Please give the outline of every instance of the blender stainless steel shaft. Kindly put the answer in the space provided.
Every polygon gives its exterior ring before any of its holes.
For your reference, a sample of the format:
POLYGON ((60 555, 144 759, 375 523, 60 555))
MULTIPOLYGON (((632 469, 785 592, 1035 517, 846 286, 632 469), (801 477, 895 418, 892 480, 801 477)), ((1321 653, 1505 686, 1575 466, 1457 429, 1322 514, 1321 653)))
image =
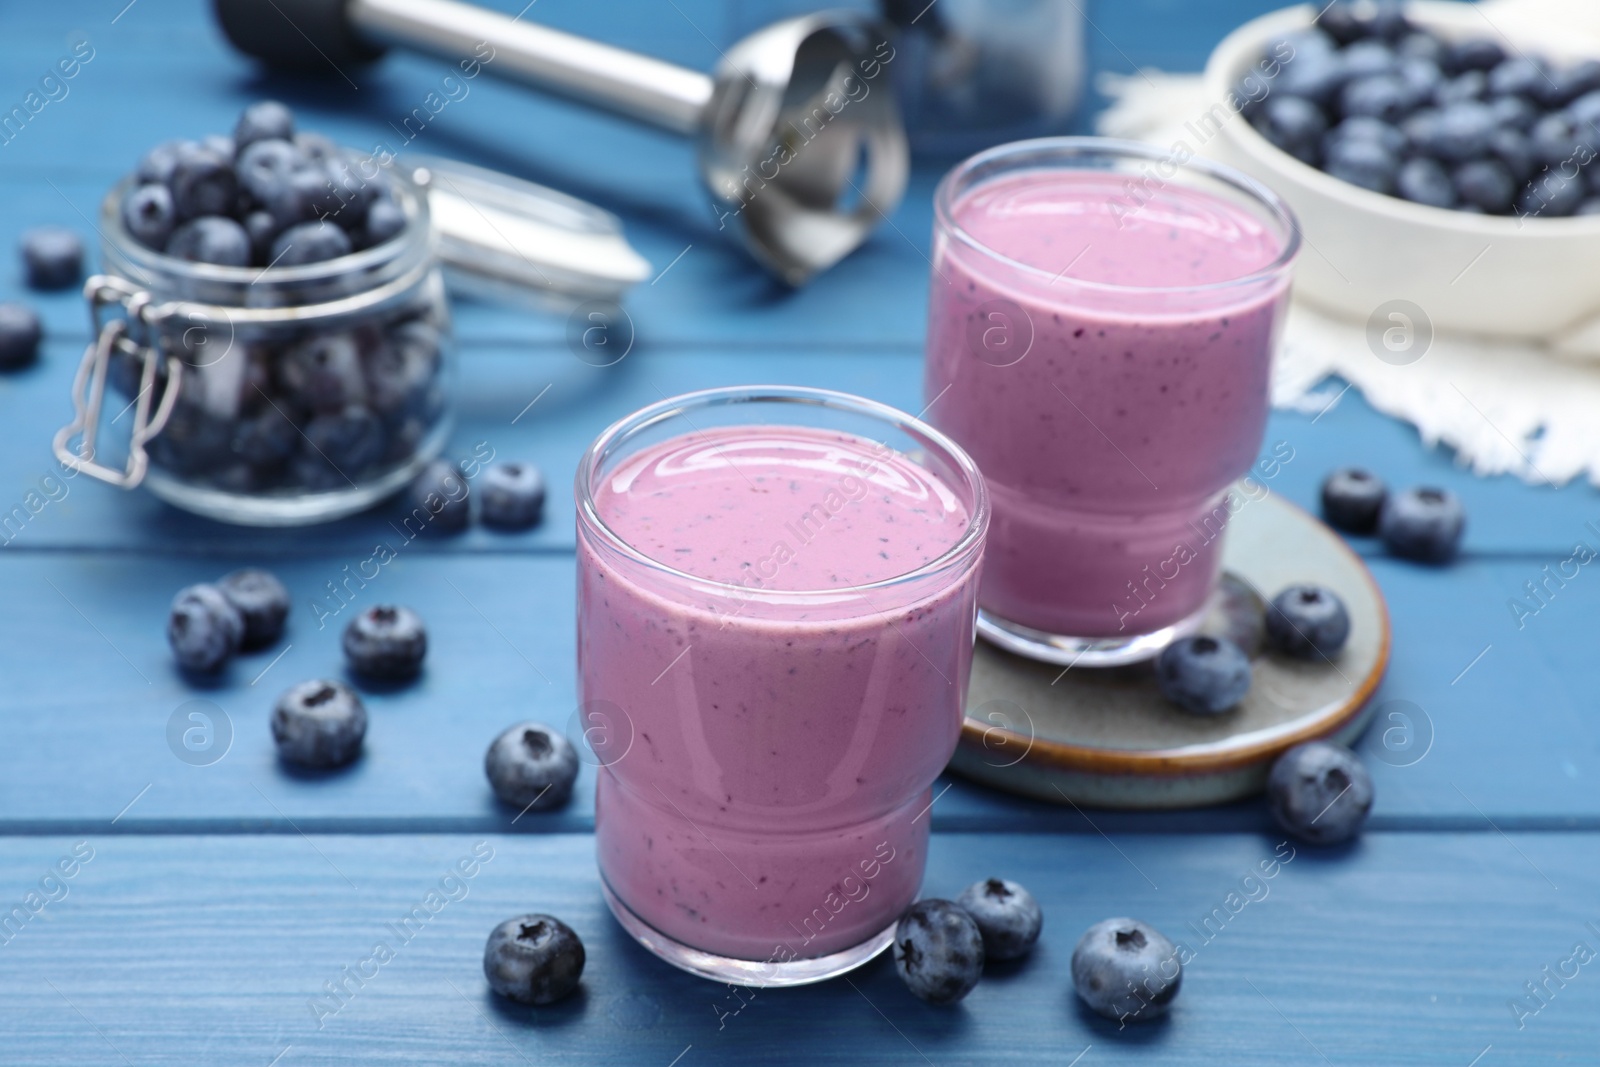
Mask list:
POLYGON ((886 73, 895 53, 877 24, 849 12, 823 12, 778 22, 736 43, 710 75, 453 0, 214 0, 219 21, 236 48, 278 66, 338 70, 378 58, 386 47, 404 46, 448 59, 472 59, 481 43, 492 47, 494 58, 483 70, 576 101, 696 139, 700 173, 716 209, 719 227, 733 229, 758 261, 789 283, 797 286, 852 252, 899 202, 908 173, 907 145, 886 73))

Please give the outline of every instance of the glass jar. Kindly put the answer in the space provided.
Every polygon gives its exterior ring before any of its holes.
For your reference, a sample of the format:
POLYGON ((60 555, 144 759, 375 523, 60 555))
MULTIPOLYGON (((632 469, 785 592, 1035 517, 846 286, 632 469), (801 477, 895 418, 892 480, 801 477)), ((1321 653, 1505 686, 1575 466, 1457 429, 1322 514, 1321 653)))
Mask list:
POLYGON ((403 172, 390 175, 409 223, 391 241, 332 260, 291 267, 231 267, 181 260, 147 248, 132 237, 122 223, 120 203, 134 184, 126 179, 111 190, 101 209, 103 272, 85 285, 95 332, 74 386, 79 417, 56 438, 60 458, 117 485, 140 485, 181 508, 219 520, 258 525, 290 525, 330 520, 362 509, 402 487, 441 451, 449 431, 453 352, 444 283, 434 256, 427 196, 403 172), (135 414, 126 462, 120 470, 102 463, 95 453, 95 430, 105 404, 135 414), (77 451, 66 448, 76 430, 85 436, 77 451))
POLYGON ((931 785, 955 750, 973 651, 977 585, 989 510, 983 479, 961 448, 915 418, 869 400, 814 388, 752 386, 710 390, 656 403, 606 429, 581 459, 578 472, 578 659, 584 735, 598 759, 596 846, 604 896, 617 919, 646 949, 691 972, 743 985, 782 986, 822 980, 857 966, 889 945, 897 918, 918 894, 927 853, 931 785))

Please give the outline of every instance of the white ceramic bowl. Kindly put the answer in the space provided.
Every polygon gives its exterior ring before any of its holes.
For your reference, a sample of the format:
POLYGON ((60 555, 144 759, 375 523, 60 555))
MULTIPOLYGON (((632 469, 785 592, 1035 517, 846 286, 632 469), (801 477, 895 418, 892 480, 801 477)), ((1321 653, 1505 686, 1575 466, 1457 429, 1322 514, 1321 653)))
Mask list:
MULTIPOLYGON (((1539 340, 1571 356, 1600 358, 1600 217, 1526 218, 1474 215, 1426 206, 1362 189, 1323 173, 1276 148, 1240 117, 1232 117, 1203 151, 1265 182, 1289 203, 1300 218, 1306 245, 1296 266, 1296 295, 1347 317, 1367 321, 1379 307, 1398 298, 1419 305, 1435 328, 1539 340)), ((1240 27, 1216 47, 1203 76, 1208 100, 1222 101, 1278 36, 1310 26, 1316 9, 1306 4, 1265 15, 1240 27)), ((1498 36, 1496 27, 1469 3, 1419 0, 1406 6, 1410 20, 1447 38, 1498 36)), ((1580 58, 1551 36, 1529 41, 1518 36, 1516 46, 1563 62, 1580 58)))

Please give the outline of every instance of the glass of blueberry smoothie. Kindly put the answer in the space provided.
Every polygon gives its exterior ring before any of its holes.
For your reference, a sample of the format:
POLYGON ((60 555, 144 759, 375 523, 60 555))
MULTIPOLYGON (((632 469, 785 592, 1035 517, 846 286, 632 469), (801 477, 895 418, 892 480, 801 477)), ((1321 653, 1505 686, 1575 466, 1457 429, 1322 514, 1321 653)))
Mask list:
POLYGON ((942 433, 894 409, 846 394, 792 387, 748 386, 693 393, 642 409, 605 430, 580 461, 575 488, 578 507, 578 660, 585 736, 598 759, 597 850, 604 894, 617 919, 642 945, 685 970, 741 985, 780 986, 822 980, 858 965, 889 945, 894 924, 921 887, 930 823, 931 785, 957 746, 973 646, 979 569, 990 512, 985 487, 971 459, 942 433))
POLYGON ((1107 666, 1145 659, 1199 625, 1219 575, 1221 537, 1232 510, 1227 488, 1248 470, 1261 444, 1269 403, 1269 371, 1300 240, 1296 220, 1276 195, 1242 174, 1172 149, 1092 138, 1058 138, 1007 144, 972 157, 947 175, 937 191, 924 387, 931 421, 967 449, 980 466, 992 495, 994 515, 980 597, 979 632, 1008 651, 1056 663, 1107 666))

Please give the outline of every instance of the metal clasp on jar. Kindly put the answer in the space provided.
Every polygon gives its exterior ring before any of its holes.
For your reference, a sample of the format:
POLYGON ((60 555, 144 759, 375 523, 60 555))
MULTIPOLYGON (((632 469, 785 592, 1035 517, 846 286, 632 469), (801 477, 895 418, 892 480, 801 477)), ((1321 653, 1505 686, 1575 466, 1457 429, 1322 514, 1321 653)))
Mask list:
POLYGON ((124 489, 136 487, 143 479, 149 463, 145 445, 163 429, 177 400, 184 364, 177 355, 163 355, 156 340, 161 324, 180 312, 172 304, 154 305, 150 293, 123 279, 98 274, 87 281, 84 291, 89 307, 92 337, 74 378, 72 393, 75 414, 72 422, 58 431, 53 440, 53 452, 63 464, 124 489), (140 387, 132 404, 134 416, 126 464, 121 470, 96 462, 96 440, 112 359, 118 356, 137 361, 140 387), (69 447, 74 438, 80 438, 76 449, 69 447), (122 311, 121 316, 110 314, 115 308, 122 311))

